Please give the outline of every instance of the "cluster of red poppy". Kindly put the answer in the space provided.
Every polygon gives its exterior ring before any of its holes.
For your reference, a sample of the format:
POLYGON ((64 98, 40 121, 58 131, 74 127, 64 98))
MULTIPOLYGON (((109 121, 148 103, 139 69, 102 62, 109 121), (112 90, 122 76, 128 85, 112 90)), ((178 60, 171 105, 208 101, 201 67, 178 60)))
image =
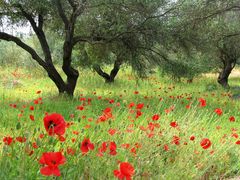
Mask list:
MULTIPOLYGON (((126 143, 117 145, 115 141, 111 140, 107 140, 93 144, 89 137, 85 137, 80 143, 80 150, 84 157, 97 149, 97 157, 104 157, 108 155, 113 156, 117 156, 120 152, 120 148, 128 149, 128 150, 134 158, 142 146, 140 143, 132 144, 126 143)), ((64 155, 63 151, 59 150, 59 152, 44 152, 38 162, 43 166, 39 169, 41 174, 47 176, 60 176, 61 174, 59 167, 60 165, 64 165, 67 161, 67 159, 64 155)), ((68 128, 72 124, 66 122, 61 114, 55 113, 50 114, 46 113, 43 122, 47 134, 53 138, 57 137, 60 142, 64 142, 68 136, 64 136, 68 128)), ((148 138, 152 138, 156 135, 162 136, 162 134, 159 122, 164 119, 164 115, 156 113, 149 117, 146 125, 141 125, 137 126, 135 123, 129 124, 124 132, 130 133, 133 133, 135 126, 146 134, 148 138)), ((179 133, 170 136, 169 144, 165 143, 157 146, 162 146, 165 152, 171 150, 171 146, 179 147, 183 144, 186 145, 190 142, 193 143, 199 139, 193 135, 187 137, 189 142, 188 141, 182 142, 185 138, 179 133)), ((114 176, 120 179, 132 179, 135 172, 133 165, 128 162, 119 162, 119 169, 113 171, 114 176)), ((130 102, 132 103, 127 104, 127 108, 130 114, 129 118, 132 123, 143 115, 145 107, 148 108, 148 104, 130 102)), ((103 110, 101 114, 97 119, 96 124, 114 120, 113 111, 112 107, 108 107, 103 110)), ((27 141, 26 137, 20 136, 16 137, 6 136, 2 139, 5 145, 10 145, 15 142, 23 143, 27 141)), ((214 145, 211 138, 201 138, 197 144, 205 150, 209 149, 213 149, 214 145)), ((76 107, 77 112, 83 112, 87 109, 86 105, 91 105, 92 99, 81 97, 80 100, 82 104, 76 107)), ((170 129, 177 132, 180 132, 181 123, 177 120, 172 121, 166 121, 170 129)), ((123 132, 112 127, 108 129, 108 133, 111 137, 117 134, 122 134, 123 132)), ((166 117, 175 110, 175 105, 170 105, 165 109, 166 117)), ((121 106, 121 102, 115 102, 115 100, 106 98, 107 102, 112 104, 108 106, 121 106)), ((216 108, 212 113, 222 117, 224 111, 220 108, 216 108)), ((68 155, 73 155, 76 153, 76 149, 68 146, 66 150, 68 155)), ((198 101, 199 102, 198 106, 205 107, 208 102, 203 98, 199 98, 198 101)), ((91 123, 95 118, 88 118, 83 114, 81 116, 83 120, 86 119, 91 123)), ((34 105, 30 105, 29 110, 31 113, 38 108, 34 105)), ((34 104, 42 104, 42 99, 40 98, 34 100, 34 104)), ((233 131, 232 136, 235 140, 239 138, 237 133, 233 131)), ((236 120, 234 116, 229 116, 229 122, 235 122, 236 120)), ((39 147, 37 142, 31 142, 34 149, 39 147)), ((28 114, 31 121, 35 120, 34 114, 28 114)), ((87 129, 91 128, 91 124, 88 124, 83 127, 87 129)), ((11 104, 11 108, 18 108, 17 104, 11 104)), ((187 109, 191 109, 191 102, 188 102, 187 109)), ((73 135, 78 135, 79 131, 73 131, 73 135)), ((29 150, 27 154, 32 155, 34 152, 29 150)), ((238 140, 234 143, 239 146, 240 140, 238 140)), ((39 138, 42 139, 45 134, 40 134, 39 138)), ((76 143, 76 138, 72 138, 71 141, 76 143)), ((69 118, 74 118, 75 114, 71 114, 69 118)), ((178 96, 175 98, 179 99, 183 98, 183 96, 178 96)), ((174 99, 175 97, 171 95, 170 99, 174 99)), ((98 99, 103 99, 99 95, 98 99)), ((42 93, 39 90, 37 94, 42 93)), ((191 97, 186 99, 190 101, 191 97)), ((221 129, 220 125, 217 129, 221 129)), ((139 92, 133 94, 137 95, 139 92)))
MULTIPOLYGON (((59 165, 63 165, 66 161, 66 159, 62 153, 60 152, 46 152, 45 154, 44 152, 42 156, 38 162, 44 166, 40 169, 41 174, 47 176, 52 176, 50 175, 59 176, 61 175, 60 171, 58 167, 59 165)), ((44 118, 44 125, 46 130, 50 137, 51 136, 56 135, 60 136, 64 134, 65 132, 66 127, 66 123, 64 119, 60 114, 54 113, 53 114, 47 115, 44 118)), ((134 173, 134 169, 132 165, 131 164, 127 162, 122 162, 124 163, 120 163, 120 170, 114 170, 114 175, 120 179, 124 179, 125 178, 129 180, 130 180, 134 173)), ((109 148, 109 154, 113 156, 117 154, 117 146, 115 142, 103 142, 101 147, 97 150, 99 151, 98 156, 103 156, 103 152, 104 154, 109 148)), ((82 142, 80 148, 83 155, 89 152, 90 150, 94 150, 94 145, 90 140, 89 138, 85 138, 82 142)), ((112 109, 108 108, 104 110, 104 115, 110 117, 108 116, 112 116, 111 114, 111 110, 112 109)), ((74 153, 72 149, 68 147, 68 152, 69 154, 74 153)), ((7 138, 5 141, 9 141, 7 138)))

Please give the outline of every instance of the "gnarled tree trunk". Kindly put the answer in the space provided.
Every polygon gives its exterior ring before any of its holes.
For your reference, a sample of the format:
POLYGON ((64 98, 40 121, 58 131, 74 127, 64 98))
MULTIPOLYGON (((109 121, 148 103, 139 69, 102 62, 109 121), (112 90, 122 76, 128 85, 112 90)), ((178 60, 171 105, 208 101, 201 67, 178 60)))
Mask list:
POLYGON ((108 74, 101 69, 100 65, 97 64, 93 65, 93 69, 102 77, 104 78, 106 83, 113 83, 115 78, 117 75, 120 69, 120 67, 122 63, 122 61, 120 57, 118 56, 115 62, 114 61, 114 66, 110 73, 111 74, 108 74))
POLYGON ((228 53, 222 50, 221 53, 221 57, 220 57, 222 61, 223 65, 223 67, 220 73, 219 72, 218 80, 217 80, 219 84, 220 84, 225 88, 229 88, 228 80, 229 76, 231 73, 236 64, 236 60, 233 56, 232 58, 232 53, 229 57, 228 53))
MULTIPOLYGON (((45 69, 48 74, 49 78, 54 82, 57 87, 60 94, 66 93, 68 95, 73 96, 79 74, 79 72, 71 66, 72 60, 72 53, 74 46, 79 42, 87 41, 80 36, 74 36, 74 31, 77 18, 82 14, 86 6, 86 2, 85 0, 80 3, 70 0, 67 1, 71 7, 72 11, 68 11, 63 8, 62 4, 62 0, 54 0, 52 5, 56 6, 59 15, 64 25, 65 33, 65 37, 63 49, 63 64, 62 68, 67 77, 67 81, 65 82, 55 67, 52 60, 52 56, 48 42, 43 28, 45 19, 49 14, 44 11, 36 10, 36 13, 29 12, 27 8, 20 3, 14 3, 14 13, 18 14, 18 16, 22 17, 29 22, 38 39, 41 46, 44 57, 40 57, 37 52, 33 48, 17 37, 4 32, 0 32, 0 39, 13 42, 23 49, 28 52, 37 63, 45 69)), ((8 13, 5 15, 8 16, 8 13)))
POLYGON ((63 66, 62 68, 65 73, 67 76, 67 80, 65 88, 65 91, 68 95, 73 96, 75 88, 77 84, 77 81, 79 76, 79 72, 73 68, 71 67, 65 67, 63 66))
POLYGON ((223 69, 222 70, 219 74, 218 79, 218 83, 220 84, 225 88, 229 88, 228 79, 229 76, 233 68, 231 64, 227 63, 227 65, 224 65, 223 69))
POLYGON ((48 65, 45 69, 47 72, 50 79, 54 82, 58 89, 59 94, 63 94, 64 93, 66 89, 66 85, 59 73, 57 72, 56 68, 52 65, 48 65))

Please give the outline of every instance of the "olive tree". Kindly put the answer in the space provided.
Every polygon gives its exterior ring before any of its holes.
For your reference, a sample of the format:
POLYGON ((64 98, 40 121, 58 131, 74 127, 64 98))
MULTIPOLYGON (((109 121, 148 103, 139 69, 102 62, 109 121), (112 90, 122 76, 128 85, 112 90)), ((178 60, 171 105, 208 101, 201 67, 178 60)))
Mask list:
POLYGON ((25 42, 23 38, 16 35, 9 34, 5 31, 0 31, 0 39, 3 40, 13 42, 24 50, 31 55, 32 59, 36 61, 48 74, 49 78, 54 82, 58 89, 59 93, 66 93, 71 96, 73 96, 79 74, 77 70, 72 67, 72 52, 75 46, 79 41, 83 41, 80 35, 75 33, 75 29, 78 19, 84 12, 88 3, 84 0, 79 1, 69 0, 65 1, 59 0, 50 0, 52 1, 45 0, 41 1, 33 0, 1 0, 0 7, 0 19, 6 19, 10 24, 14 24, 19 26, 28 23, 30 25, 38 39, 44 56, 40 56, 39 53, 25 42), (48 39, 45 32, 47 26, 52 24, 58 24, 59 28, 54 30, 60 32, 59 39, 63 38, 63 46, 62 69, 67 77, 66 82, 61 76, 54 65, 52 57, 52 53, 49 46, 48 39))

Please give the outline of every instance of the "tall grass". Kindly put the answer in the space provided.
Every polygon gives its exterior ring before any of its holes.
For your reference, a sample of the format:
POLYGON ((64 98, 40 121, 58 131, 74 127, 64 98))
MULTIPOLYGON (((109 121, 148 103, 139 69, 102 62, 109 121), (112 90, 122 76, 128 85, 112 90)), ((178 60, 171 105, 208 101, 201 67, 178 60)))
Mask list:
MULTIPOLYGON (((240 176, 240 148, 236 143, 239 139, 239 101, 231 99, 231 95, 238 92, 226 91, 216 85, 209 89, 209 85, 215 84, 215 79, 197 78, 191 85, 184 82, 174 82, 167 78, 156 74, 146 79, 136 81, 135 77, 127 70, 119 74, 115 83, 111 85, 105 84, 103 80, 91 71, 81 70, 80 76, 74 99, 69 99, 57 96, 57 91, 52 82, 40 71, 27 71, 23 69, 17 70, 18 77, 11 74, 16 69, 1 69, 0 104, 0 115, 1 119, 0 132, 0 139, 10 136, 16 140, 9 147, 1 140, 0 179, 49 179, 40 173, 41 166, 38 161, 43 152, 62 151, 68 162, 60 166, 61 174, 60 179, 114 179, 113 170, 118 169, 118 161, 132 163, 135 169, 133 179, 217 179, 235 177, 240 176), (62 143, 57 136, 49 137, 42 123, 46 112, 51 113, 55 112, 61 114, 67 122, 74 123, 66 131, 64 136, 66 140, 62 143), (112 156, 107 152, 101 157, 97 156, 98 150, 102 143, 107 141, 115 142, 117 146, 117 156, 112 156), (86 136, 95 144, 95 149, 82 156, 79 145, 86 136), (96 123, 106 107, 111 107, 113 117, 104 122, 96 123), (209 149, 203 149, 200 144, 202 138, 209 138, 212 144, 209 149), (139 110, 143 114, 136 119, 136 106, 139 102, 145 105, 139 110), (207 106, 202 108, 199 104, 198 98, 206 98, 207 106), (26 137, 26 143, 17 142, 15 137, 26 137), (67 147, 76 150, 75 154, 71 155, 67 153, 67 147), (224 114, 218 115, 213 111, 217 108, 221 108, 224 114), (160 120, 152 121, 152 116, 156 114, 160 115, 160 120), (177 122, 178 126, 174 128, 170 126, 170 122, 177 122), (179 144, 174 142, 174 136, 180 137, 179 144), (111 128, 117 132, 113 135, 108 134, 111 128), (43 103, 34 104, 34 100, 39 99, 43 103), (235 116, 235 122, 230 122, 230 116, 235 116), (30 120, 30 115, 34 115, 35 121, 30 120), (129 109, 129 103, 135 103, 133 107, 129 109), (84 110, 79 110, 77 106, 83 106, 84 110), (189 140, 191 136, 195 136, 194 141, 189 140), (33 148, 33 143, 37 144, 38 148, 33 148), (44 138, 40 138, 39 134, 44 134, 44 138), (19 84, 12 83, 17 79, 19 84), (72 132, 77 130, 78 136, 72 132), (41 94, 35 93, 41 89, 41 94), (32 105, 35 110, 30 110, 32 105), (29 155, 32 150, 33 154, 29 155)), ((231 79, 231 85, 237 84, 237 79, 231 79)))

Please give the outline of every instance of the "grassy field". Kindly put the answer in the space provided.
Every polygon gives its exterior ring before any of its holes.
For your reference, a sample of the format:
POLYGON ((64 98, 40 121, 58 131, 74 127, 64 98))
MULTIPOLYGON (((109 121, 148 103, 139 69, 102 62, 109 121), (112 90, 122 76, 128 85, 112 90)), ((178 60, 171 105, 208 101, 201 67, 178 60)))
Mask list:
POLYGON ((213 78, 200 77, 189 84, 185 82, 174 82, 167 78, 156 74, 144 80, 136 80, 134 76, 126 70, 121 72, 117 78, 115 83, 111 85, 105 84, 103 80, 91 71, 80 71, 80 76, 74 99, 69 99, 57 96, 57 91, 52 82, 39 70, 8 69, 0 67, 0 115, 1 119, 0 130, 1 147, 0 168, 0 180, 19 179, 117 179, 117 171, 122 162, 129 162, 133 168, 128 178, 139 179, 226 179, 240 176, 240 122, 240 105, 239 100, 231 98, 240 92, 235 86, 239 85, 239 80, 235 78, 230 78, 230 84, 233 88, 229 92, 218 86, 213 78), (40 171, 43 166, 39 161, 44 152, 61 152, 65 157, 65 163, 59 166, 61 177, 44 177, 40 171), (49 136, 44 126, 43 120, 46 114, 60 113, 68 124, 64 135, 49 136), (83 139, 91 140, 88 153, 83 153, 82 145, 83 139))

